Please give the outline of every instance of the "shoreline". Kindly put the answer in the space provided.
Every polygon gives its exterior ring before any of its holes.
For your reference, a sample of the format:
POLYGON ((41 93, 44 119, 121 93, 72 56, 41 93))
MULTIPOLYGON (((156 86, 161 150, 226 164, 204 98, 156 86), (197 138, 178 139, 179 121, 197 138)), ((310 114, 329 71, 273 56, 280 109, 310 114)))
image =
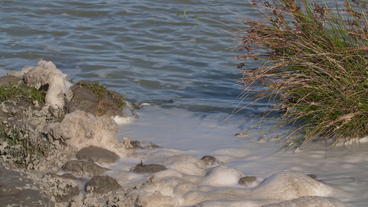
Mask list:
MULTIPOLYGON (((45 163, 33 163, 34 170, 13 171, 9 168, 0 165, 2 179, 1 183, 3 195, 8 204, 16 203, 28 206, 39 206, 39 202, 49 206, 176 206, 237 206, 241 205, 256 206, 308 205, 319 202, 326 206, 346 206, 336 197, 344 192, 330 184, 321 181, 320 175, 314 177, 303 172, 302 168, 280 170, 267 168, 278 164, 277 159, 291 159, 294 163, 299 157, 289 157, 287 153, 270 156, 265 156, 265 151, 278 143, 274 142, 261 143, 233 136, 216 149, 216 144, 224 141, 227 135, 222 133, 231 129, 223 126, 209 117, 193 117, 178 111, 168 111, 166 115, 160 115, 160 111, 154 107, 146 109, 152 116, 143 115, 141 119, 127 125, 122 124, 118 125, 111 117, 106 115, 98 116, 78 110, 67 114, 59 123, 56 118, 51 123, 43 122, 47 130, 42 132, 47 135, 52 150, 50 156, 45 156, 45 163), (178 149, 170 148, 154 148, 154 143, 142 144, 137 148, 130 139, 117 140, 119 127, 123 131, 128 131, 134 124, 143 131, 139 136, 133 129, 131 133, 136 134, 132 139, 139 140, 157 132, 156 137, 163 133, 170 135, 161 139, 167 140, 167 146, 178 146, 178 149), (199 145, 206 141, 213 142, 213 148, 208 148, 206 152, 201 151, 202 147, 182 150, 179 143, 186 146, 190 143, 199 145), (160 127, 170 127, 164 132, 155 131, 152 127, 159 131, 160 127), (272 173, 262 175, 262 170, 272 173), (12 200, 16 196, 25 199, 12 200), (12 185, 5 182, 12 179, 12 185), (262 161, 267 164, 262 168, 262 161), (136 169, 143 169, 142 174, 136 169), (145 122, 142 129, 141 120, 145 122), (193 131, 185 133, 189 128, 193 131), (208 132, 207 138, 202 136, 208 132), (34 200, 26 200, 29 196, 34 200), (231 145, 234 140, 236 147, 231 145)), ((45 111, 41 118, 52 116, 42 108, 46 105, 32 111, 33 117, 41 111, 45 111)), ((2 142, 2 150, 8 147, 2 142)), ((159 141, 158 145, 165 142, 159 141)))

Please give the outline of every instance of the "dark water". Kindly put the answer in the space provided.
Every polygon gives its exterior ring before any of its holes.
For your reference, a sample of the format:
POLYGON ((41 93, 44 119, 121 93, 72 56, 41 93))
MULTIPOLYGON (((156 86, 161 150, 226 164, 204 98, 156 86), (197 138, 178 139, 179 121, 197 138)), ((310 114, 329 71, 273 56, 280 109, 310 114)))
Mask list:
MULTIPOLYGON (((228 0, 212 1, 208 0, 194 1, 174 0, 136 1, 125 0, 85 1, 80 0, 74 1, 47 0, 25 1, 17 0, 13 1, 0 1, 0 68, 6 71, 13 69, 18 70, 27 65, 35 65, 39 59, 51 61, 74 82, 81 80, 101 82, 111 89, 127 95, 127 99, 134 102, 150 102, 202 112, 223 112, 230 113, 240 101, 237 95, 242 91, 235 81, 243 75, 235 68, 239 62, 231 59, 242 54, 232 49, 241 40, 224 31, 235 32, 237 28, 244 29, 243 25, 233 20, 242 15, 254 18, 260 15, 250 5, 248 1, 235 2, 228 0), (174 103, 165 103, 161 100, 174 100, 174 103)), ((259 105, 246 110, 244 113, 252 113, 264 104, 259 105)), ((245 99, 242 105, 249 103, 250 99, 245 99)))

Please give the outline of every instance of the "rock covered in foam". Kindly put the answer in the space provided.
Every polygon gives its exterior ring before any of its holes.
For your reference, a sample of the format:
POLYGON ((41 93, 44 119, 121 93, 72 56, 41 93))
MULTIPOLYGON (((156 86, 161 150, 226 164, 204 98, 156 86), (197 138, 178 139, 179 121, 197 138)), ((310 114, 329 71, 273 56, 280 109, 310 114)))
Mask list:
POLYGON ((210 170, 200 183, 200 185, 222 186, 233 186, 238 184, 240 177, 241 179, 244 175, 240 171, 234 168, 227 166, 221 165, 219 166, 214 168, 210 170))
POLYGON ((20 72, 11 72, 7 74, 18 77, 23 78, 26 84, 35 88, 39 89, 43 87, 47 88, 47 93, 45 98, 45 102, 50 104, 53 109, 62 109, 65 104, 65 100, 70 101, 73 95, 72 91, 70 89, 71 84, 66 79, 67 75, 62 73, 51 61, 40 60, 37 64, 37 66, 27 66, 23 68, 20 72))
POLYGON ((322 207, 346 207, 346 205, 340 201, 334 198, 323 197, 313 196, 307 196, 303 197, 274 204, 263 205, 262 207, 311 207, 317 207, 315 206, 322 207))
POLYGON ((179 154, 181 155, 175 155, 164 159, 164 160, 162 164, 169 168, 177 170, 180 172, 190 175, 200 175, 202 176, 206 174, 206 167, 204 163, 205 162, 203 162, 197 158, 189 155, 183 154, 179 154))
POLYGON ((62 143, 66 144, 71 147, 73 147, 78 151, 85 147, 90 146, 94 146, 103 148, 107 149, 116 153, 120 156, 126 155, 124 144, 117 140, 117 132, 119 128, 118 124, 111 118, 105 115, 103 116, 96 117, 91 114, 81 111, 77 111, 70 114, 67 114, 64 119, 61 123, 56 123, 49 125, 48 130, 50 137, 54 140, 58 140, 62 143))
POLYGON ((253 190, 253 195, 254 195, 260 198, 265 198, 281 200, 288 200, 297 198, 305 196, 324 196, 322 197, 330 196, 333 192, 332 188, 304 174, 298 172, 288 171, 283 172, 279 172, 274 174, 268 178, 262 183, 253 190))

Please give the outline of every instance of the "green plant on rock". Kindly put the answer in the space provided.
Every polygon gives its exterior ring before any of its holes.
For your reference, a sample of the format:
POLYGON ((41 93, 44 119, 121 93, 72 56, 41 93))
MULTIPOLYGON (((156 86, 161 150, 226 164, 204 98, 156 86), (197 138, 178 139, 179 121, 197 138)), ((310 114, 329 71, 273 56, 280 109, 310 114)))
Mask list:
POLYGON ((47 144, 41 140, 32 140, 31 132, 24 127, 20 127, 15 125, 5 124, 7 125, 1 124, 0 129, 1 130, 0 137, 2 141, 7 143, 7 145, 3 151, 0 151, 0 155, 5 155, 11 158, 12 162, 20 167, 28 168, 28 165, 32 165, 36 162, 40 162, 41 159, 48 156, 49 150, 47 144))
POLYGON ((261 61, 261 66, 255 69, 244 69, 245 62, 238 65, 244 76, 239 81, 244 84, 245 96, 255 91, 259 94, 256 100, 267 99, 274 104, 271 111, 283 111, 282 115, 276 124, 262 132, 267 134, 285 125, 292 125, 293 129, 282 136, 289 142, 284 147, 288 147, 295 144, 299 147, 313 139, 333 139, 335 144, 340 140, 348 140, 362 137, 368 134, 368 13, 368 6, 355 0, 351 1, 345 0, 343 5, 335 2, 303 0, 299 1, 291 0, 277 0, 272 3, 259 0, 252 0, 251 4, 266 17, 267 22, 240 20, 247 28, 236 35, 242 39, 240 50, 244 52, 243 56, 238 56, 238 60, 256 60, 261 61))
POLYGON ((0 87, 0 102, 19 99, 21 98, 31 103, 33 103, 33 101, 37 101, 40 103, 45 103, 45 94, 40 92, 36 88, 28 86, 27 84, 21 83, 22 84, 18 84, 4 85, 0 87))
POLYGON ((79 82, 81 88, 88 88, 92 89, 93 93, 95 94, 98 99, 102 99, 103 98, 106 91, 107 91, 106 87, 102 83, 100 86, 99 82, 95 82, 94 84, 82 81, 79 82))

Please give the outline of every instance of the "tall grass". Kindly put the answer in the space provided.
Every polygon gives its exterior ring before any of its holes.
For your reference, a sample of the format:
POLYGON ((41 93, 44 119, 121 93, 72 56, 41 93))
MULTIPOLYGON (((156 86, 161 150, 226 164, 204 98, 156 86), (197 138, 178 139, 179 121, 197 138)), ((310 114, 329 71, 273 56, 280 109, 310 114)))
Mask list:
POLYGON ((247 28, 238 35, 242 39, 240 50, 245 52, 243 56, 238 56, 238 60, 246 61, 250 59, 261 61, 261 66, 255 69, 244 69, 245 63, 240 63, 238 68, 243 71, 243 77, 239 80, 246 90, 245 96, 256 89, 259 95, 259 100, 267 98, 273 102, 272 111, 282 111, 280 119, 272 128, 267 129, 267 134, 285 125, 293 124, 294 128, 282 136, 287 142, 286 146, 292 146, 296 144, 298 148, 312 139, 333 139, 334 145, 340 140, 346 141, 362 137, 368 134, 368 21, 367 17, 368 7, 356 0, 340 2, 300 0, 276 0, 271 3, 266 1, 258 0, 252 0, 253 7, 263 14, 267 21, 248 20, 241 20, 247 28), (260 85, 266 85, 267 87, 256 87, 260 85))

